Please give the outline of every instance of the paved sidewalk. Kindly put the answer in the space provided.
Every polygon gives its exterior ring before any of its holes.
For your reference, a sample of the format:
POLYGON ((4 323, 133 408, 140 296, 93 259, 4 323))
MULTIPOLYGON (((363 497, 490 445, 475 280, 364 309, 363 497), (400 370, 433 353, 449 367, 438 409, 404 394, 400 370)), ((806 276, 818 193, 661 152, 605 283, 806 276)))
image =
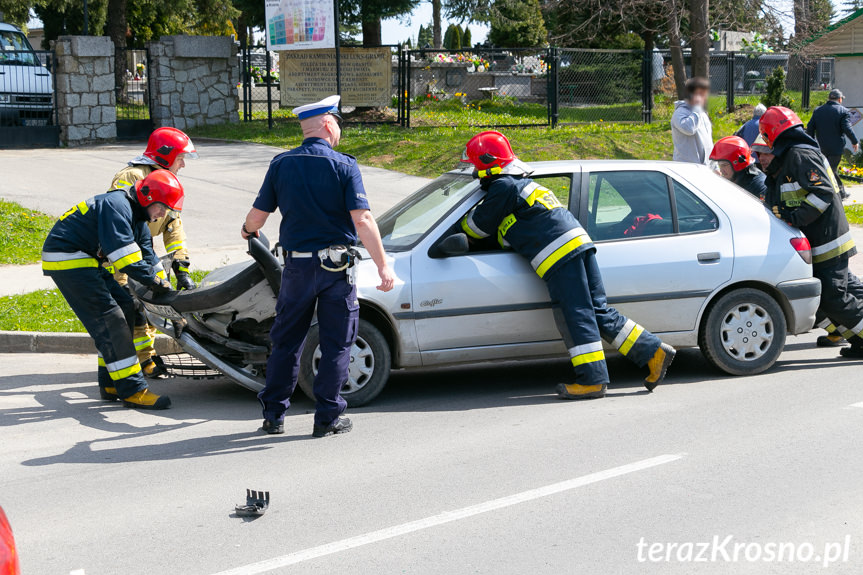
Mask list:
MULTIPOLYGON (((271 159, 285 150, 260 144, 195 141, 200 158, 189 161, 180 175, 187 197, 184 208, 184 224, 188 234, 193 267, 200 269, 212 269, 221 265, 246 259, 246 248, 238 230, 257 193, 271 159)), ((0 197, 58 217, 78 201, 107 190, 114 174, 128 161, 143 151, 145 143, 125 143, 68 149, 5 150, 0 153, 0 197)), ((429 180, 378 168, 360 166, 373 212, 380 215, 429 180)), ((0 266, 0 296, 53 288, 53 281, 42 276, 39 264, 30 266, 0 266)), ((279 216, 275 213, 263 230, 273 242, 277 241, 279 216)), ((161 239, 155 242, 157 253, 163 253, 161 239)))

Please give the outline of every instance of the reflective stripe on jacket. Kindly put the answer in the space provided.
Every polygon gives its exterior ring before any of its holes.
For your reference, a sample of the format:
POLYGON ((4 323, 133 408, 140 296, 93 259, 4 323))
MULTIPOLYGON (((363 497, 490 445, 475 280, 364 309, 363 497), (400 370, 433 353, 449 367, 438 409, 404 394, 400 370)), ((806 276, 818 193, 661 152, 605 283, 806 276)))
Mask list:
POLYGON ((97 267, 100 261, 106 261, 116 268, 130 275, 143 284, 150 285, 155 282, 156 275, 161 266, 152 249, 152 241, 146 222, 146 212, 123 191, 116 191, 96 196, 78 204, 66 212, 53 227, 44 243, 42 252, 43 272, 47 274, 85 267, 97 267))
POLYGON ((857 253, 838 190, 838 185, 826 158, 814 147, 806 145, 792 145, 773 161, 782 163, 768 179, 768 205, 782 208, 788 222, 802 231, 809 241, 812 248, 813 266, 824 264, 844 254, 850 257, 857 253))
POLYGON ((525 177, 503 176, 481 183, 488 193, 479 205, 465 216, 461 222, 462 228, 469 236, 478 239, 496 235, 499 242, 503 247, 510 247, 528 259, 539 276, 543 277, 552 272, 561 264, 588 249, 595 249, 591 239, 573 215, 561 204, 552 191, 525 177))

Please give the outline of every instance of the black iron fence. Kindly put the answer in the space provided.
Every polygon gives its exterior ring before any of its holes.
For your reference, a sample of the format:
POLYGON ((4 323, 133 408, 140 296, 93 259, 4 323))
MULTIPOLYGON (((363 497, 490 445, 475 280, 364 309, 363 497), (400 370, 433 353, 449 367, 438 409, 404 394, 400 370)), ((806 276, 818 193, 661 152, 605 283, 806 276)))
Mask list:
POLYGON ((0 147, 59 146, 59 135, 54 76, 56 60, 53 51, 11 50, 1 50, 0 55, 0 147))
POLYGON ((151 118, 151 96, 152 92, 149 55, 147 50, 118 49, 115 56, 122 66, 122 70, 115 70, 116 115, 117 133, 118 139, 145 139, 153 129, 153 124, 151 118))
MULTIPOLYGON (((391 55, 392 87, 391 106, 364 114, 347 114, 348 122, 395 122, 404 127, 437 126, 507 127, 609 122, 651 122, 656 119, 665 120, 677 95, 669 51, 572 49, 555 47, 535 49, 414 50, 393 46, 391 55)), ((789 103, 793 108, 804 109, 820 104, 834 84, 834 60, 830 58, 804 60, 786 53, 710 52, 710 76, 714 102, 724 97, 724 106, 729 112, 741 105, 757 105, 766 90, 768 76, 778 67, 785 69, 789 103)), ((268 118, 271 128, 275 119, 294 119, 289 109, 281 110, 278 54, 254 46, 241 48, 241 115, 244 120, 268 118)), ((688 51, 683 53, 687 77, 691 75, 691 57, 688 51)))

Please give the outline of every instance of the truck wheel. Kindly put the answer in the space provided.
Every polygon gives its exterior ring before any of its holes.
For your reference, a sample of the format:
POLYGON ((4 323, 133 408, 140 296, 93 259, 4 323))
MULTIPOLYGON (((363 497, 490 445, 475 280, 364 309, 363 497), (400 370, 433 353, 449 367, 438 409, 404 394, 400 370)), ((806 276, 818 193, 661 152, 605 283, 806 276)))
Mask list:
POLYGON ((708 361, 721 370, 732 375, 751 375, 760 373, 772 367, 784 348, 787 328, 786 321, 782 308, 771 296, 757 289, 741 288, 728 293, 709 305, 699 333, 699 347, 708 361))
MULTIPOLYGON (((358 407, 368 403, 381 393, 389 378, 391 365, 391 353, 387 340, 377 327, 365 320, 360 319, 357 340, 352 347, 348 381, 342 389, 341 394, 350 407, 358 407)), ((319 342, 319 328, 316 323, 309 331, 301 359, 298 383, 303 392, 314 401, 313 384, 321 357, 319 342)))

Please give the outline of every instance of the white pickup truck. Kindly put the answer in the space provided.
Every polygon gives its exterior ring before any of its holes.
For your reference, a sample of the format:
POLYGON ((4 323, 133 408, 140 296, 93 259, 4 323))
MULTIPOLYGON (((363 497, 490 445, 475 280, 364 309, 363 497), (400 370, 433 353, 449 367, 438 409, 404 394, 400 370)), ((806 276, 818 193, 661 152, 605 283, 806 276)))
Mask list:
POLYGON ((0 126, 43 126, 52 124, 53 94, 53 79, 51 73, 40 59, 40 54, 33 49, 26 37, 17 27, 0 22, 0 126))

